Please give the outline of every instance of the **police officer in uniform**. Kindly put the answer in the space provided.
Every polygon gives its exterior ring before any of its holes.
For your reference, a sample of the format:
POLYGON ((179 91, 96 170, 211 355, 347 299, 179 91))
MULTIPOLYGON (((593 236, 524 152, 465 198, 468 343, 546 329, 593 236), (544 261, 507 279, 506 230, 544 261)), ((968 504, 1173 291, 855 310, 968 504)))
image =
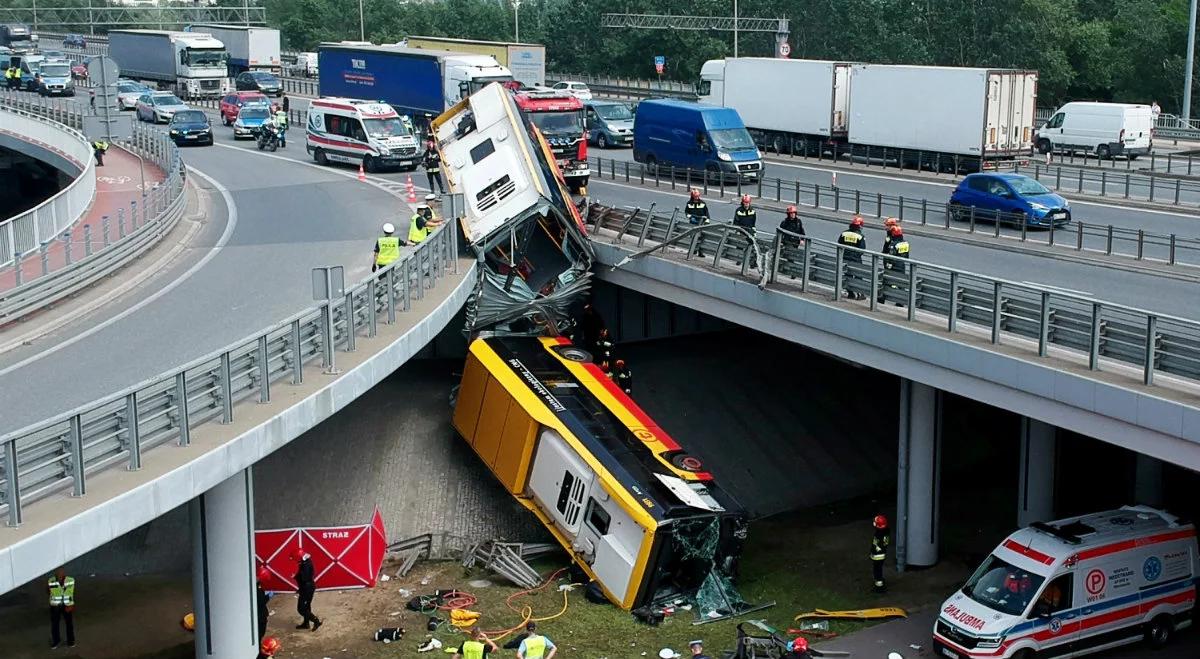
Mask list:
POLYGON ((51 626, 51 649, 57 648, 61 645, 60 626, 60 620, 65 623, 66 639, 69 648, 76 645, 73 621, 75 579, 67 576, 64 568, 59 567, 48 581, 49 602, 51 626))
POLYGON ((428 195, 425 202, 418 205, 417 212, 411 217, 408 239, 409 243, 415 245, 423 242, 434 229, 441 224, 441 221, 436 219, 430 205, 431 197, 436 199, 436 195, 428 195))
POLYGON ((453 654, 454 659, 482 659, 489 654, 494 653, 498 654, 500 650, 496 644, 488 638, 482 630, 476 628, 472 630, 471 640, 463 642, 458 651, 453 654))
POLYGON ((440 173, 441 162, 439 154, 432 139, 426 143, 426 150, 423 159, 423 164, 427 177, 429 190, 433 193, 436 184, 439 195, 445 193, 444 185, 440 173))
POLYGON ((276 105, 274 108, 273 118, 278 136, 280 148, 286 148, 286 136, 288 125, 288 114, 286 110, 276 105))
POLYGON ((102 138, 92 142, 94 153, 97 163, 97 167, 101 167, 104 166, 103 158, 109 147, 109 143, 102 138))
MULTIPOLYGON (((862 232, 862 228, 864 223, 862 217, 855 215, 848 228, 841 233, 837 241, 838 244, 863 250, 867 248, 865 238, 862 232)), ((844 271, 843 276, 845 280, 847 298, 856 299, 864 299, 864 294, 853 292, 848 285, 848 281, 852 273, 850 264, 862 264, 861 253, 855 250, 845 250, 843 256, 844 271)))
POLYGON ((292 555, 293 560, 297 561, 298 565, 297 572, 294 578, 298 587, 297 611, 302 617, 302 621, 295 629, 309 629, 311 624, 311 630, 315 632, 323 623, 312 611, 312 603, 315 592, 315 573, 310 555, 300 550, 296 550, 292 555))
POLYGON ((874 532, 872 537, 870 559, 872 563, 873 583, 873 591, 877 593, 887 592, 884 577, 884 565, 887 549, 890 543, 890 535, 887 518, 882 515, 876 515, 873 520, 874 532))
POLYGON ((698 639, 689 642, 689 647, 692 659, 711 659, 711 657, 704 653, 703 641, 698 639))
POLYGON ((17 89, 20 78, 19 69, 10 64, 5 70, 5 77, 8 89, 11 90, 17 89))
POLYGON ((372 271, 373 272, 380 268, 385 267, 399 258, 401 245, 406 245, 400 238, 394 235, 396 229, 392 223, 385 223, 382 228, 384 235, 378 238, 375 244, 372 271))
MULTIPOLYGON (((900 224, 894 224, 888 230, 888 241, 885 245, 884 254, 905 259, 909 258, 910 246, 904 237, 900 224)), ((897 279, 906 274, 906 266, 901 262, 888 259, 884 262, 883 279, 887 288, 898 289, 897 279)), ((883 287, 881 287, 878 302, 884 302, 883 287)), ((897 301, 895 306, 904 306, 903 302, 897 301)))
POLYGON ((618 387, 627 395, 631 395, 633 379, 631 372, 627 367, 623 359, 616 359, 613 373, 613 377, 616 382, 618 387))
MULTIPOLYGON (((691 189, 689 200, 685 206, 685 215, 691 225, 698 226, 709 224, 710 220, 709 210, 706 203, 701 198, 700 191, 696 189, 691 189)), ((696 252, 697 256, 703 257, 703 238, 699 237, 696 242, 697 247, 696 252)))

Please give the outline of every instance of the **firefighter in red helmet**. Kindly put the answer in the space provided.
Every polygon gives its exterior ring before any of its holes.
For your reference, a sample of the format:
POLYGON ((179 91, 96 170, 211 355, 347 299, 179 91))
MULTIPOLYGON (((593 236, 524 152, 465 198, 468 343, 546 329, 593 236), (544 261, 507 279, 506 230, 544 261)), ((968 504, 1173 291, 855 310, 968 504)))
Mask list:
MULTIPOLYGON (((739 205, 735 211, 733 221, 734 226, 743 228, 754 234, 757 219, 756 212, 751 203, 751 195, 743 194, 739 205)), ((753 257, 753 248, 743 235, 738 235, 730 241, 742 247, 742 259, 750 259, 750 268, 757 269, 757 259, 753 257)))
POLYGON ((877 593, 886 592, 886 585, 884 577, 884 563, 886 559, 886 552, 890 542, 890 532, 887 518, 882 515, 876 515, 873 521, 874 533, 872 537, 870 559, 872 564, 873 582, 873 590, 877 593))
POLYGON ((847 229, 841 233, 837 241, 838 244, 855 249, 845 249, 843 255, 843 283, 847 297, 851 299, 864 299, 865 295, 850 288, 850 284, 853 279, 861 279, 862 250, 866 250, 867 246, 862 229, 864 223, 861 216, 855 215, 851 221, 847 229))
POLYGON ((274 637, 267 637, 261 640, 259 657, 257 659, 267 659, 275 656, 282 648, 281 643, 274 637))
MULTIPOLYGON (((694 188, 690 190, 689 200, 685 207, 685 214, 690 224, 696 226, 708 225, 710 221, 710 214, 706 202, 702 201, 700 191, 694 188)), ((696 240, 696 256, 704 257, 703 248, 703 235, 696 240)))

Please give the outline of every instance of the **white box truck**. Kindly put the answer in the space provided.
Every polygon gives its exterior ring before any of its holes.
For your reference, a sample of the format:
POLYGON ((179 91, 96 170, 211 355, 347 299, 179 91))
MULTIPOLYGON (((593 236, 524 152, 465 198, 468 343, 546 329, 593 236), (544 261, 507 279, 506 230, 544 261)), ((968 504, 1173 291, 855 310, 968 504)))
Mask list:
POLYGON ((408 47, 492 56, 512 73, 513 79, 529 87, 544 85, 546 80, 545 55, 545 46, 538 44, 499 42, 424 36, 409 36, 404 44, 408 47))
POLYGON ((170 89, 182 98, 217 98, 230 89, 226 66, 228 55, 223 43, 206 33, 158 30, 111 30, 109 34, 109 55, 115 59, 123 76, 156 84, 161 88, 170 89))
POLYGON ((249 70, 266 70, 278 75, 282 74, 281 43, 279 30, 273 28, 212 24, 197 24, 189 27, 187 31, 211 34, 215 38, 221 41, 229 54, 228 67, 230 78, 249 70))
POLYGON ((1032 154, 1035 120, 1037 73, 1033 71, 999 69, 855 64, 851 68, 849 138, 851 144, 907 151, 905 159, 915 160, 917 151, 955 157, 962 169, 989 168, 999 161, 1032 154))
POLYGON ((702 67, 698 98, 701 102, 733 108, 739 113, 748 129, 765 135, 768 139, 791 136, 818 140, 845 139, 847 132, 851 64, 843 62, 770 58, 729 58, 705 62, 702 67))

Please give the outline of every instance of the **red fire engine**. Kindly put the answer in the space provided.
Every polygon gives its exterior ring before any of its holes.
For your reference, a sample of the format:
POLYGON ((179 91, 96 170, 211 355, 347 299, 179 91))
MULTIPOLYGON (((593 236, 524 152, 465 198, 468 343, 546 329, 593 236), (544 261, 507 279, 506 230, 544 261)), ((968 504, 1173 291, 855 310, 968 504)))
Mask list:
POLYGON ((590 173, 587 157, 587 136, 584 120, 584 107, 579 99, 563 92, 526 90, 515 94, 515 100, 527 120, 539 129, 550 146, 565 180, 572 193, 578 193, 587 186, 590 173))

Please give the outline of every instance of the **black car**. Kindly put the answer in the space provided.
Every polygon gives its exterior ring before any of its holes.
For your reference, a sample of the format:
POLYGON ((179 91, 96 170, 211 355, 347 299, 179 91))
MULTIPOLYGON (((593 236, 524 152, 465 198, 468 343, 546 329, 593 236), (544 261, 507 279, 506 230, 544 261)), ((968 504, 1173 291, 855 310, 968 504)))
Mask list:
POLYGON ((82 49, 86 48, 86 40, 81 34, 69 34, 64 38, 62 43, 63 47, 82 49))
POLYGON ((283 93, 281 80, 275 75, 265 71, 248 71, 240 74, 235 78, 235 86, 237 91, 258 91, 266 95, 278 97, 283 93))
POLYGON ((177 145, 194 144, 213 145, 213 133, 208 117, 202 110, 189 110, 177 111, 173 116, 168 127, 170 136, 177 145))

